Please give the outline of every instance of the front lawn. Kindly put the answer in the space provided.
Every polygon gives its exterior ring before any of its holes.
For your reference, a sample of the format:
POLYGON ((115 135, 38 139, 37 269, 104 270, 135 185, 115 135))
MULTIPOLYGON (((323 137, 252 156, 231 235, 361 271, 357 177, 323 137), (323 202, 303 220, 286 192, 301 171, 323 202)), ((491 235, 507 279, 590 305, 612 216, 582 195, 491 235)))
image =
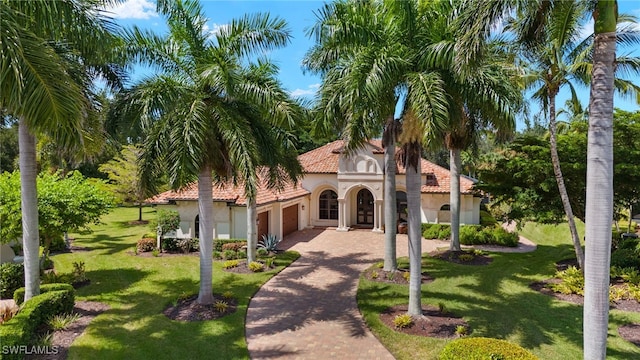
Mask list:
MULTIPOLYGON (((436 280, 422 286, 422 303, 437 306, 442 302, 449 311, 464 318, 470 326, 471 335, 504 339, 518 344, 531 351, 541 359, 582 359, 582 307, 557 300, 549 296, 541 294, 529 288, 530 283, 553 277, 556 271, 554 263, 574 256, 567 227, 528 224, 519 233, 538 244, 536 252, 521 254, 492 253, 493 262, 485 266, 459 265, 423 256, 423 269, 436 280)), ((358 304, 365 319, 375 334, 397 359, 436 359, 448 340, 405 335, 388 328, 381 322, 378 316, 387 307, 408 302, 408 286, 376 282, 361 277, 358 292, 358 304)), ((616 310, 610 312, 608 359, 625 359, 640 358, 640 348, 622 339, 618 334, 618 326, 632 322, 640 322, 640 313, 624 312, 616 310)), ((404 259, 400 263, 406 264, 408 260, 404 259)))
MULTIPOLYGON (((249 300, 262 284, 298 256, 293 253, 285 253, 276 262, 277 268, 268 272, 249 274, 236 274, 223 271, 221 262, 214 262, 213 283, 214 292, 221 294, 229 290, 238 301, 238 307, 235 313, 213 321, 184 322, 171 320, 161 313, 166 306, 174 302, 181 296, 197 293, 199 277, 199 258, 196 253, 190 255, 150 257, 134 256, 134 247, 142 235, 149 232, 148 225, 128 225, 129 221, 137 219, 137 208, 117 208, 102 219, 105 224, 94 227, 95 231, 89 235, 71 234, 75 239, 73 246, 87 248, 83 251, 53 255, 56 271, 65 273, 72 272, 74 261, 84 261, 87 276, 91 281, 90 285, 77 290, 76 299, 102 302, 109 305, 110 309, 94 319, 82 336, 76 339, 69 351, 69 359, 188 359, 205 358, 228 359, 248 359, 248 353, 244 330, 244 322, 249 300)), ((155 218, 155 209, 145 208, 144 219, 155 218)))

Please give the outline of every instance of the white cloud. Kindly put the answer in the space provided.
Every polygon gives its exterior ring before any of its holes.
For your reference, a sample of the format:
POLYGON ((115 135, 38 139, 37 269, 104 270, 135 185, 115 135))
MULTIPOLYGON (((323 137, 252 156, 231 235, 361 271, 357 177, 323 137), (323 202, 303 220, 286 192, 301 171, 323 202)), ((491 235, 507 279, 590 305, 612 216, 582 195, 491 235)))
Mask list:
POLYGON ((294 97, 309 96, 314 95, 320 86, 319 82, 316 84, 309 85, 306 89, 301 89, 299 88, 292 91, 290 93, 291 96, 294 97))
POLYGON ((155 10, 157 5, 153 2, 148 0, 126 0, 125 2, 105 8, 105 10, 111 16, 118 19, 149 19, 155 17, 159 17, 155 10))
POLYGON ((203 33, 208 35, 207 36, 210 38, 212 38, 219 34, 222 30, 229 28, 229 24, 220 24, 214 23, 210 26, 206 24, 203 27, 203 33))

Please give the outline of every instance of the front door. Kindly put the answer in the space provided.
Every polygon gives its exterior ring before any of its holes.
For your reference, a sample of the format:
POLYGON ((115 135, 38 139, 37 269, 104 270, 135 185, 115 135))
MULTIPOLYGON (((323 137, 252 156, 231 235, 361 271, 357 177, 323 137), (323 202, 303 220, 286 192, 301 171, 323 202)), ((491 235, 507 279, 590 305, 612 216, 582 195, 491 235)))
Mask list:
POLYGON ((370 191, 366 189, 363 189, 358 192, 357 197, 357 224, 362 225, 373 225, 374 217, 374 200, 373 196, 370 191))

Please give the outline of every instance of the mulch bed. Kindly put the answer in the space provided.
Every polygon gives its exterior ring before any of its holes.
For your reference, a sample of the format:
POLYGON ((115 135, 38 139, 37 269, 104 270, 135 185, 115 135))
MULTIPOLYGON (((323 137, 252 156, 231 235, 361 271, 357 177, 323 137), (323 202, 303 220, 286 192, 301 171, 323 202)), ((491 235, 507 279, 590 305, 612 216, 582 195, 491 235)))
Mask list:
POLYGON ((387 310, 379 315, 381 320, 388 328, 405 334, 446 339, 458 337, 455 330, 459 326, 465 326, 468 330, 468 325, 466 321, 449 313, 444 314, 440 312, 438 308, 431 306, 423 306, 423 317, 414 317, 412 326, 405 328, 396 328, 393 321, 396 316, 406 314, 408 309, 408 305, 397 305, 387 309, 387 310))
POLYGON ((622 326, 618 328, 618 332, 622 338, 630 342, 639 347, 640 347, 640 324, 634 323, 635 324, 630 324, 622 326))
POLYGON ((166 316, 173 320, 186 321, 195 321, 212 320, 217 319, 229 314, 234 313, 237 309, 237 300, 234 298, 226 298, 219 294, 213 294, 214 304, 206 305, 202 305, 197 302, 197 294, 184 299, 180 299, 175 306, 168 306, 163 312, 166 316), (228 304, 226 310, 222 311, 217 310, 214 305, 218 301, 222 301, 228 304))
POLYGON ((27 359, 35 359, 58 360, 66 359, 69 348, 75 339, 83 333, 89 324, 96 316, 109 309, 108 305, 99 302, 85 301, 76 301, 73 312, 81 315, 78 319, 72 323, 65 329, 54 332, 51 342, 52 347, 57 347, 57 353, 54 355, 52 350, 50 354, 37 355, 31 354, 24 357, 27 359))
MULTIPOLYGON (((530 288, 546 295, 551 296, 559 300, 568 302, 579 305, 584 305, 584 296, 577 294, 564 294, 555 292, 547 286, 558 283, 562 280, 557 278, 554 278, 530 284, 530 288)), ((618 328, 618 332, 622 338, 640 347, 640 324, 628 324, 618 328)), ((610 304, 610 309, 632 312, 640 312, 640 302, 629 299, 621 299, 610 304)), ((566 259, 556 263, 556 269, 561 272, 571 266, 577 266, 577 261, 574 259, 566 259)), ((620 287, 625 286, 621 283, 613 283, 612 287, 620 287)))
POLYGON ((450 262, 463 265, 486 265, 490 264, 493 260, 490 256, 483 254, 475 254, 471 252, 465 251, 453 251, 447 250, 445 251, 436 251, 429 253, 431 257, 450 262), (464 258, 462 259, 459 257, 463 255, 473 255, 473 259, 469 260, 464 258))
MULTIPOLYGON (((377 282, 386 283, 405 285, 409 284, 408 276, 409 270, 405 269, 399 269, 395 271, 386 271, 375 266, 368 269, 363 273, 366 279, 377 282)), ((424 284, 430 283, 434 281, 434 278, 430 276, 424 271, 421 275, 421 283, 424 284)))
MULTIPOLYGON (((223 268, 224 271, 233 273, 242 274, 250 274, 254 273, 253 271, 248 268, 248 265, 246 259, 240 259, 238 266, 230 268, 223 268)), ((269 269, 265 266, 263 271, 268 271, 276 267, 272 265, 269 269)))

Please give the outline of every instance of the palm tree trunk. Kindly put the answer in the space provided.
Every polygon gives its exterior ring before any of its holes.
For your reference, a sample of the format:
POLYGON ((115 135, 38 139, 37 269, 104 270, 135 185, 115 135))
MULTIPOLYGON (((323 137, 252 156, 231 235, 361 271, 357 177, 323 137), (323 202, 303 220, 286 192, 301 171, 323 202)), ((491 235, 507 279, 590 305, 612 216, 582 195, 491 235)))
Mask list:
POLYGON ((606 359, 609 306, 610 258, 611 228, 613 205, 613 93, 616 44, 616 28, 617 6, 616 1, 604 1, 600 0, 594 13, 595 31, 592 78, 589 107, 590 111, 588 137, 586 205, 585 221, 586 225, 586 254, 584 304, 584 360, 606 359))
POLYGON ((459 235, 460 225, 460 172, 461 164, 460 149, 452 148, 450 151, 450 218, 451 234, 450 251, 461 251, 459 235))
POLYGON ((20 118, 19 125, 19 159, 21 186, 21 195, 22 217, 24 262, 25 274, 25 301, 40 293, 40 273, 39 258, 39 233, 38 214, 37 191, 36 181, 37 175, 36 150, 36 140, 34 135, 30 132, 28 127, 24 120, 20 118))
POLYGON ((552 92, 549 98, 549 122, 550 144, 550 150, 552 163, 555 176, 564 210, 566 215, 577 260, 580 269, 584 270, 584 254, 581 245, 575 222, 575 219, 569 199, 561 169, 560 162, 557 150, 556 129, 556 123, 555 96, 552 92))
POLYGON ((213 232, 214 222, 213 218, 212 171, 209 164, 203 166, 200 172, 198 180, 198 197, 200 229, 199 230, 200 236, 199 240, 200 254, 200 285, 198 299, 199 304, 213 304, 212 281, 212 262, 213 240, 213 232))
POLYGON ((257 225, 256 227, 257 219, 256 202, 255 198, 247 198, 247 264, 256 260, 257 234, 257 225))
POLYGON ((384 204, 385 240, 384 271, 394 271, 397 269, 396 248, 397 218, 396 189, 396 173, 395 144, 395 129, 393 129, 395 121, 392 116, 387 121, 387 131, 393 132, 393 134, 388 134, 383 138, 384 142, 384 159, 385 163, 384 204))
MULTIPOLYGON (((422 316, 421 297, 421 199, 420 201, 421 194, 420 190, 421 186, 421 167, 419 159, 415 167, 409 163, 406 166, 407 205, 408 209, 408 227, 409 249, 410 272, 409 287, 409 295, 408 314, 412 316, 422 316)), ((420 146, 413 143, 411 146, 420 146)))

